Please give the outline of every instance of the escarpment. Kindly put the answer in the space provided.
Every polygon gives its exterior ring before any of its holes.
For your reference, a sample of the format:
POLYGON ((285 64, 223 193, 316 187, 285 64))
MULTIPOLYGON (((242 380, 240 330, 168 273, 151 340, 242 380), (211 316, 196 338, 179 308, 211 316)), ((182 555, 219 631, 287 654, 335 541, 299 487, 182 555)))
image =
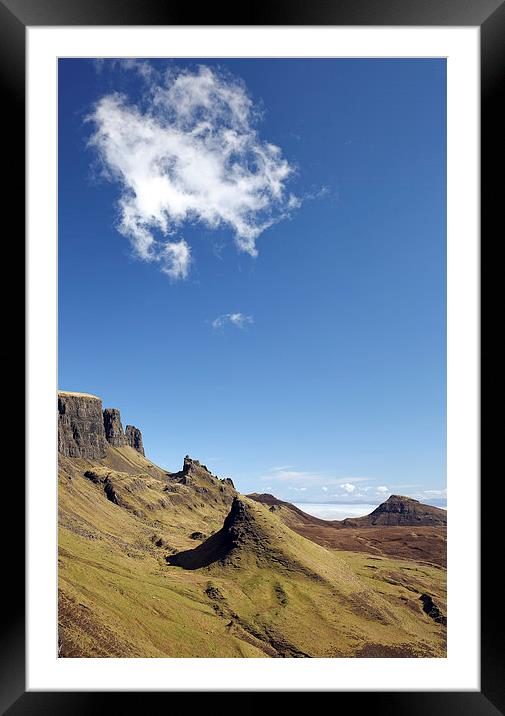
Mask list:
POLYGON ((96 396, 80 393, 58 392, 58 448, 60 453, 68 457, 77 458, 100 459, 106 455, 106 443, 101 400, 96 396))
POLYGON ((105 457, 107 444, 116 447, 130 446, 145 456, 141 431, 136 427, 128 425, 124 433, 121 421, 120 411, 114 408, 102 409, 102 402, 100 398, 91 394, 63 391, 58 391, 58 450, 62 455, 73 458, 100 459, 105 457))

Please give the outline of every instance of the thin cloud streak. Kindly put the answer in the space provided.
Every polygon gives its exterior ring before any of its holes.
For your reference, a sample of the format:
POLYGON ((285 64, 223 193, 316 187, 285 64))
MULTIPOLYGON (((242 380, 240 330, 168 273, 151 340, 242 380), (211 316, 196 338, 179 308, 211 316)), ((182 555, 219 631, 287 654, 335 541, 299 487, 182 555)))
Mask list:
POLYGON ((253 317, 251 316, 240 313, 228 313, 220 316, 213 320, 211 324, 214 330, 218 330, 223 329, 227 324, 237 328, 242 329, 246 326, 254 323, 253 317))

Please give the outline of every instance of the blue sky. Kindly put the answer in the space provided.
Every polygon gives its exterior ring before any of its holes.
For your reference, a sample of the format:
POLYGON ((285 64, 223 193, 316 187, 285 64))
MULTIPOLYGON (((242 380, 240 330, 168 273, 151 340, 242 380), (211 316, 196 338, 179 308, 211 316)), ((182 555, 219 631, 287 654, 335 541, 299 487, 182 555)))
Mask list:
POLYGON ((227 60, 98 62, 72 59, 59 62, 59 388, 98 394, 106 406, 120 408, 123 421, 141 427, 148 456, 167 469, 179 469, 186 452, 221 476, 231 476, 241 492, 268 491, 295 502, 380 502, 391 493, 408 494, 433 504, 445 504, 446 176, 446 66, 444 60, 227 60))

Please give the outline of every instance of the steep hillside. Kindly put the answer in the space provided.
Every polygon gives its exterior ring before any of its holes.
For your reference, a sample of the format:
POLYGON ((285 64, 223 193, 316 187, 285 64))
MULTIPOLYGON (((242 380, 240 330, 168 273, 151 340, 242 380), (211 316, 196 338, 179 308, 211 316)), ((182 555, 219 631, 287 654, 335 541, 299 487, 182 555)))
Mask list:
POLYGON ((135 441, 129 442, 118 411, 103 408, 98 397, 66 393, 60 396, 59 522, 59 657, 235 657, 444 656, 446 635, 445 570, 415 562, 327 549, 295 532, 281 520, 277 510, 239 495, 230 479, 219 479, 198 461, 185 457, 181 470, 172 474, 145 458, 141 433, 136 427, 135 441))

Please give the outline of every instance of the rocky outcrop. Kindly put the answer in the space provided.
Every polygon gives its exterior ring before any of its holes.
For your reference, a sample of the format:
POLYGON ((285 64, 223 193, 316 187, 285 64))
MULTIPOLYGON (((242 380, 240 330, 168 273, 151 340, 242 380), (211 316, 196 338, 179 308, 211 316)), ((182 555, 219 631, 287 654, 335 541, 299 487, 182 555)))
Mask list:
POLYGON ((423 607, 423 611, 432 619, 437 623, 447 626, 447 618, 443 614, 439 608, 435 603, 430 595, 423 593, 420 597, 423 607))
POLYGON ((257 548, 268 549, 268 537, 262 527, 255 519, 248 506, 236 496, 232 503, 230 511, 224 521, 223 527, 196 548, 166 556, 166 562, 171 565, 180 566, 186 569, 192 570, 211 565, 216 562, 222 562, 229 561, 233 554, 248 541, 257 548))
POLYGON ((131 446, 145 457, 141 431, 134 426, 128 425, 125 434, 121 421, 120 410, 113 408, 102 409, 102 402, 100 398, 90 394, 62 391, 58 391, 58 409, 59 415, 58 438, 58 448, 60 453, 69 457, 96 459, 105 458, 107 444, 117 447, 131 446))
POLYGON ((106 451, 106 444, 104 426, 102 415, 102 402, 98 397, 89 394, 58 391, 58 449, 61 454, 68 457, 76 458, 99 459, 105 457, 106 451))
POLYGON ((127 444, 132 447, 144 456, 145 456, 144 446, 143 448, 142 434, 140 430, 134 426, 130 425, 126 425, 125 435, 127 444))
POLYGON ((112 408, 108 408, 103 411, 103 421, 106 439, 113 447, 121 447, 127 445, 127 440, 122 427, 119 410, 112 408))
POLYGON ((172 474, 170 479, 185 485, 190 485, 197 486, 214 485, 221 481, 209 471, 207 467, 195 459, 191 459, 187 454, 184 459, 182 471, 172 474))

